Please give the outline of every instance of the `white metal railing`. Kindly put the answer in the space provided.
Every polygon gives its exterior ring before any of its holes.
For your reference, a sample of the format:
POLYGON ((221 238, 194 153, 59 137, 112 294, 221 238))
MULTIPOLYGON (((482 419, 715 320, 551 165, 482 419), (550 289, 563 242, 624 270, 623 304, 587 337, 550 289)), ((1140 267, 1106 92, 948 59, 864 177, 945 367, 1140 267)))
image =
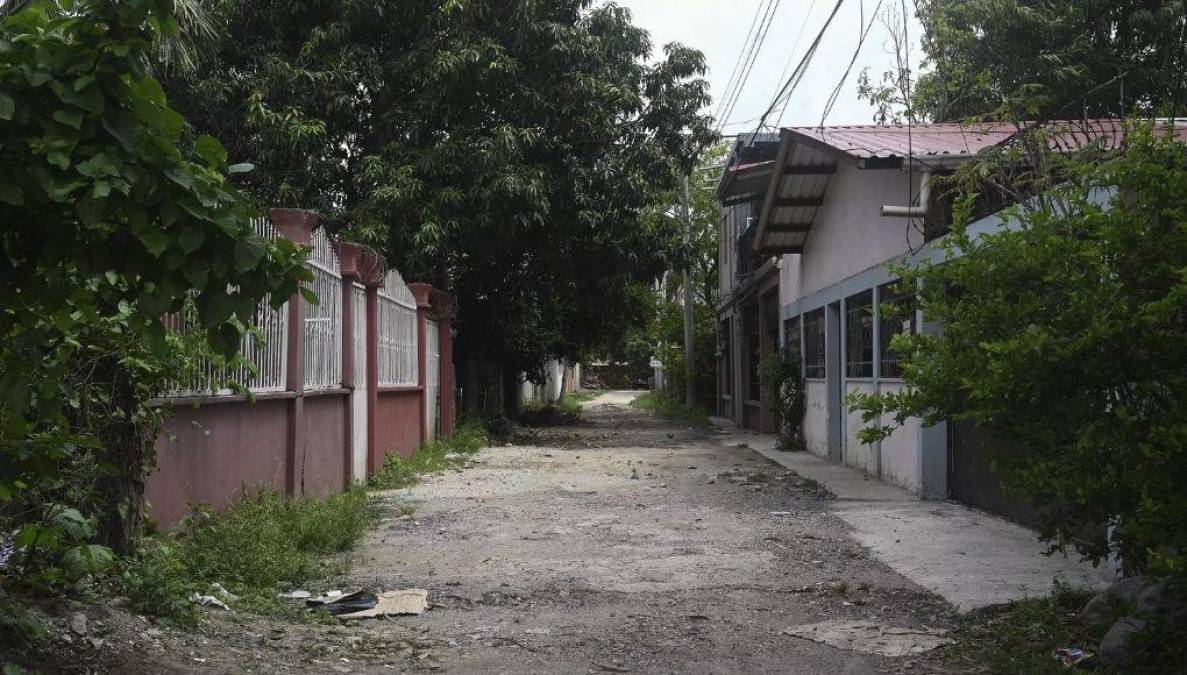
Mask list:
MULTIPOLYGON (((277 309, 271 309, 266 298, 258 307, 255 316, 247 318, 251 330, 242 339, 240 355, 245 364, 234 368, 219 364, 209 357, 200 357, 192 370, 175 382, 164 395, 176 398, 225 395, 233 393, 229 385, 234 383, 257 393, 280 391, 285 390, 287 370, 287 352, 288 306, 287 302, 277 309)), ((166 316, 162 319, 167 329, 182 338, 197 329, 194 319, 183 312, 166 316)), ((257 234, 269 239, 278 237, 271 223, 267 218, 252 219, 252 225, 257 234)))
POLYGON ((398 271, 391 270, 386 274, 384 286, 378 293, 378 363, 379 385, 384 386, 413 386, 418 384, 418 346, 416 301, 398 271))
POLYGON ((308 286, 317 296, 319 302, 315 305, 302 298, 304 305, 304 389, 309 390, 337 389, 342 386, 342 349, 341 336, 342 308, 342 283, 338 259, 323 228, 318 228, 312 235, 312 250, 306 263, 313 275, 313 280, 308 286))

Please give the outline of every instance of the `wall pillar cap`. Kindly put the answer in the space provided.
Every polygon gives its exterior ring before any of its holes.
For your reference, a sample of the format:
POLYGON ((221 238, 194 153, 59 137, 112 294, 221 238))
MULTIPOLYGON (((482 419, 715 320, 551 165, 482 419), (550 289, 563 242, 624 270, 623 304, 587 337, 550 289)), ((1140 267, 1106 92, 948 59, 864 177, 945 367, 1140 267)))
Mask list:
POLYGON ((307 245, 311 243, 313 230, 317 227, 319 220, 319 215, 316 211, 290 208, 274 208, 269 211, 270 220, 279 233, 286 238, 299 243, 307 245))
POLYGON ((429 309, 431 306, 431 300, 434 289, 432 285, 424 282, 415 282, 407 285, 416 301, 418 309, 429 309))
POLYGON ((344 278, 350 279, 368 287, 378 287, 384 284, 384 271, 383 260, 375 250, 365 245, 353 242, 334 242, 333 247, 339 259, 341 273, 344 278))

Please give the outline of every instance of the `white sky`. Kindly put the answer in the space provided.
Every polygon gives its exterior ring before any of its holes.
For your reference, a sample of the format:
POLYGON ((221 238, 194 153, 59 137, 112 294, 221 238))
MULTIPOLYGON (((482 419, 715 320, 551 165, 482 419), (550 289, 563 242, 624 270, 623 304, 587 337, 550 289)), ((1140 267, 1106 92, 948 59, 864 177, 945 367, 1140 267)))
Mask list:
MULTIPOLYGON (((706 57, 714 103, 708 108, 711 114, 724 94, 756 11, 766 0, 612 0, 632 12, 634 24, 649 31, 657 54, 666 43, 679 42, 702 51, 706 57)), ((796 66, 834 7, 831 0, 808 0, 781 0, 765 42, 723 134, 752 132, 782 83, 780 75, 796 66), (803 25, 804 29, 793 55, 792 48, 803 25)), ((818 125, 828 98, 844 72, 859 41, 863 6, 867 22, 879 0, 846 0, 825 35, 807 73, 794 94, 781 125, 818 125)), ((886 28, 879 19, 875 23, 826 123, 871 123, 873 110, 867 102, 857 99, 857 77, 865 66, 871 67, 871 79, 879 80, 893 61, 886 28)), ((908 33, 913 46, 913 62, 918 66, 920 26, 912 13, 908 33)), ((884 6, 901 7, 899 0, 885 0, 884 6)), ((913 12, 914 2, 908 4, 908 12, 913 12)))

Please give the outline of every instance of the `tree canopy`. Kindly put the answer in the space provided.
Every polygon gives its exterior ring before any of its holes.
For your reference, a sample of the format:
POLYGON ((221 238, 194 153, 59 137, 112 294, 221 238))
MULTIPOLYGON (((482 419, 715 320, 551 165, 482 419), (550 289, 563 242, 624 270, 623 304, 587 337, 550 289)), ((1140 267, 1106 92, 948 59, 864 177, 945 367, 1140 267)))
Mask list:
POLYGON ((247 205, 227 176, 246 167, 229 165, 227 151, 210 136, 188 136, 182 116, 169 107, 160 84, 145 72, 146 55, 157 37, 176 30, 168 1, 132 0, 118 3, 95 0, 72 3, 32 2, 0 21, 0 229, 0 498, 1 504, 61 469, 60 463, 84 447, 94 447, 109 470, 102 475, 131 482, 131 490, 112 495, 104 514, 117 523, 108 529, 125 545, 132 530, 118 523, 137 520, 140 497, 135 486, 143 477, 153 439, 141 433, 156 416, 146 405, 175 364, 179 345, 171 343, 161 317, 191 303, 212 345, 221 353, 233 354, 261 299, 270 294, 277 304, 295 292, 304 274, 300 247, 286 241, 266 241, 252 231, 247 205))
POLYGON ((918 114, 939 121, 992 117, 1012 119, 1106 117, 1136 112, 1152 115, 1168 115, 1187 106, 1187 92, 1183 80, 1187 65, 1187 47, 1184 43, 1187 7, 1183 0, 917 0, 917 14, 924 28, 922 43, 926 61, 913 97, 918 114))
POLYGON ((453 289, 462 310, 458 352, 531 372, 547 356, 575 356, 583 346, 610 338, 644 310, 637 285, 659 274, 674 224, 648 227, 639 216, 655 195, 671 188, 678 171, 688 171, 711 136, 708 120, 698 113, 708 100, 702 55, 679 45, 668 45, 661 60, 652 60, 648 33, 632 25, 626 9, 579 0, 491 2, 455 0, 300 0, 293 2, 222 0, 213 9, 225 26, 226 39, 193 78, 175 78, 169 90, 198 128, 224 140, 234 157, 251 157, 258 169, 247 177, 249 188, 272 203, 318 209, 345 235, 378 246, 407 275, 453 289))

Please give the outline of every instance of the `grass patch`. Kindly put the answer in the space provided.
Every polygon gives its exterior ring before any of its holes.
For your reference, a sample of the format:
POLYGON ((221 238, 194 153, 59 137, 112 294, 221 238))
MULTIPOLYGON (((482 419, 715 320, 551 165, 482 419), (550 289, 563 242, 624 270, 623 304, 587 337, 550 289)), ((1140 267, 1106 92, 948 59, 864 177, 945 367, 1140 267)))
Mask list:
POLYGON ((290 499, 266 490, 249 496, 220 512, 197 510, 174 536, 146 540, 141 550, 124 561, 119 578, 120 590, 129 598, 133 611, 172 618, 183 623, 193 620, 193 607, 188 597, 194 592, 206 593, 215 581, 243 598, 245 608, 260 611, 279 608, 276 591, 342 572, 341 566, 325 560, 326 556, 351 550, 361 538, 374 517, 367 493, 359 488, 323 499, 290 499))
POLYGON ((699 408, 694 409, 686 407, 683 402, 664 392, 652 391, 643 394, 630 403, 632 407, 652 412, 665 419, 700 427, 707 428, 711 425, 708 412, 699 408))
POLYGON ((436 473, 464 465, 467 456, 473 454, 489 444, 486 430, 479 424, 468 422, 459 426, 451 437, 435 440, 425 444, 408 458, 397 455, 388 455, 379 471, 369 480, 369 488, 379 490, 385 490, 403 488, 416 484, 423 475, 436 473))
POLYGON ((1063 647, 1081 648, 1091 651, 1100 634, 1093 626, 1086 626, 1077 619, 1077 613, 1091 597, 1091 592, 1072 589, 1058 583, 1050 597, 1027 599, 974 612, 962 618, 953 635, 958 643, 947 650, 951 665, 961 672, 980 672, 1046 674, 1066 673, 1067 669, 1052 657, 1053 651, 1063 647))

